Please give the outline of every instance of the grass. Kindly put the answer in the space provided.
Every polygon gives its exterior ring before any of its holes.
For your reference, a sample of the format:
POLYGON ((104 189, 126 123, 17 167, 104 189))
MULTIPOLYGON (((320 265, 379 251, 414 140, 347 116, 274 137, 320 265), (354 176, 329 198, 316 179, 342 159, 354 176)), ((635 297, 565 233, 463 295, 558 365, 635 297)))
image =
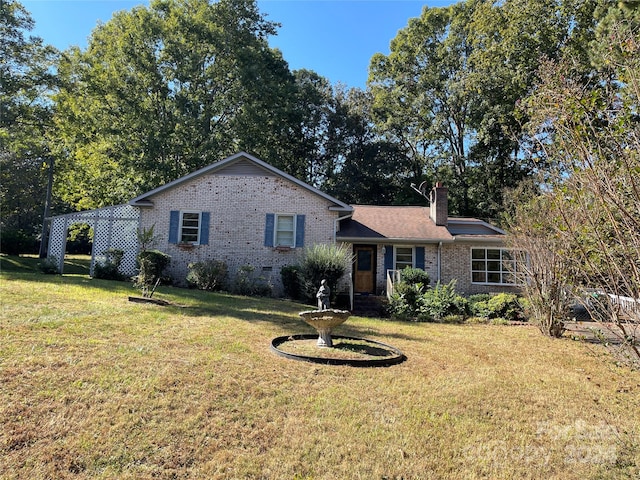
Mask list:
POLYGON ((0 288, 0 478, 5 479, 171 479, 175 478, 364 479, 624 479, 640 477, 640 373, 615 363, 605 348, 567 339, 554 340, 541 336, 535 328, 520 326, 417 324, 353 317, 335 331, 336 335, 359 336, 399 347, 409 359, 390 368, 367 369, 310 364, 277 357, 269 348, 273 337, 297 333, 314 333, 296 314, 308 306, 277 300, 248 298, 163 287, 155 295, 172 303, 166 307, 128 302, 126 297, 135 292, 128 284, 95 280, 81 275, 47 276, 27 271, 1 271, 0 288))

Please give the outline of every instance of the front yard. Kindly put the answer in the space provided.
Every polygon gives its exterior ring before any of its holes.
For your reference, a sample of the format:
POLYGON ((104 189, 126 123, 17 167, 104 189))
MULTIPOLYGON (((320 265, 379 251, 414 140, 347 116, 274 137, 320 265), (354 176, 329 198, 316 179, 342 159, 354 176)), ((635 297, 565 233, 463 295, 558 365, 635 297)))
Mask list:
POLYGON ((335 333, 372 339, 400 348, 408 359, 398 366, 371 369, 310 364, 281 358, 269 351, 272 337, 312 331, 296 314, 309 307, 285 301, 247 298, 162 287, 155 295, 172 303, 165 307, 126 301, 133 291, 129 284, 94 280, 82 275, 59 277, 5 270, 0 277, 0 478, 107 478, 130 479, 162 478, 381 479, 477 479, 556 479, 637 478, 640 474, 640 374, 616 363, 603 347, 569 339, 551 340, 530 326, 450 325, 351 318, 335 333))

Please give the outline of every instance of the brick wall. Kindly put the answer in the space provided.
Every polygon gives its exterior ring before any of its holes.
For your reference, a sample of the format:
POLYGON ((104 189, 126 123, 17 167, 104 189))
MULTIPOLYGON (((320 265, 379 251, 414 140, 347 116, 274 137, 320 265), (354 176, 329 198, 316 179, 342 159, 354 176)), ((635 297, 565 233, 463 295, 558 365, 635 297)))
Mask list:
POLYGON ((264 245, 265 217, 267 213, 296 214, 306 214, 304 246, 333 242, 334 222, 339 214, 328 210, 330 202, 299 186, 277 176, 226 176, 222 174, 203 175, 169 190, 161 192, 153 197, 154 208, 141 208, 141 228, 148 228, 155 224, 155 234, 161 238, 154 247, 172 256, 168 272, 177 284, 184 284, 188 270, 187 263, 213 259, 225 261, 229 267, 231 280, 238 268, 248 264, 271 278, 277 294, 281 293, 280 267, 297 263, 298 248, 283 252, 264 245), (186 249, 168 242, 170 210, 210 211, 209 244, 186 249))

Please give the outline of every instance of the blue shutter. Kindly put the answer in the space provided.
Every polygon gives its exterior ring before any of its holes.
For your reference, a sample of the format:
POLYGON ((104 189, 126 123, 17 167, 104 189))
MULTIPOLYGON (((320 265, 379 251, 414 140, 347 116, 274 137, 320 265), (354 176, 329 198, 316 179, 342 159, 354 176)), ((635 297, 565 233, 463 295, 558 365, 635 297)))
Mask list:
POLYGON ((171 211, 170 214, 169 237, 169 243, 174 244, 178 244, 178 236, 180 217, 180 211, 171 211))
POLYGON ((385 250, 384 259, 385 279, 386 278, 387 272, 388 270, 392 270, 394 267, 394 250, 392 245, 386 245, 384 246, 385 250))
POLYGON ((295 247, 304 247, 305 222, 305 215, 296 215, 296 230, 295 247))
POLYGON ((424 270, 425 266, 425 248, 423 247, 415 247, 415 267, 424 270))
POLYGON ((274 247, 274 234, 275 214, 269 213, 266 216, 265 234, 264 245, 270 247, 274 247))
POLYGON ((208 245, 209 241, 210 217, 210 212, 201 212, 200 239, 200 245, 208 245))

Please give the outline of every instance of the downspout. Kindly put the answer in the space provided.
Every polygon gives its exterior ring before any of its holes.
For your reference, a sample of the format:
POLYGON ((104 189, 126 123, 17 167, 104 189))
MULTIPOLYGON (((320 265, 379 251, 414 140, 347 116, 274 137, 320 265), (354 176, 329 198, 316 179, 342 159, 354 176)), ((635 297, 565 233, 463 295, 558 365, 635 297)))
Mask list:
POLYGON ((437 283, 441 282, 441 259, 442 247, 443 243, 439 242, 438 246, 437 257, 437 283))
MULTIPOLYGON (((353 263, 351 269, 349 273, 349 295, 351 311, 353 311, 354 303, 354 299, 353 276, 353 263)), ((342 220, 352 217, 352 214, 339 217, 334 220, 334 226, 333 241, 335 245, 337 238, 338 223, 342 220)))

